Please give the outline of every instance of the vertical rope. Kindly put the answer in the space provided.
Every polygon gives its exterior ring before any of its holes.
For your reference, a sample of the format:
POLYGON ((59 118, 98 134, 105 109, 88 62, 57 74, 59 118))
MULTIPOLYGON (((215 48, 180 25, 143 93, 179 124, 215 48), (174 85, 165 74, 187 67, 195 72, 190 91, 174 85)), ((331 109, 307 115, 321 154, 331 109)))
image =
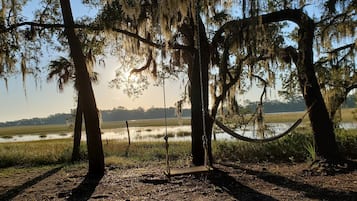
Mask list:
POLYGON ((196 48, 198 52, 199 68, 200 93, 201 102, 202 122, 203 130, 203 134, 202 138, 204 151, 204 165, 207 166, 208 162, 208 146, 207 142, 206 125, 206 119, 204 99, 203 79, 202 70, 202 65, 201 58, 202 58, 200 45, 200 26, 199 22, 200 18, 200 1, 198 0, 196 4, 196 10, 195 8, 196 16, 196 27, 196 31, 195 33, 197 34, 195 40, 196 44, 196 48))
MULTIPOLYGON (((166 97, 165 82, 165 78, 163 75, 163 92, 164 108, 164 116, 165 130, 165 134, 164 141, 165 139, 166 156, 166 163, 167 171, 168 175, 170 175, 170 171, 169 154, 169 147, 168 138, 167 123, 167 119, 166 102, 166 97)), ((162 60, 161 64, 163 64, 163 62, 162 60)), ((163 61, 163 57, 162 59, 163 61)))
MULTIPOLYGON (((168 138, 167 121, 167 113, 166 108, 167 108, 166 103, 166 99, 165 80, 165 76, 164 73, 162 77, 163 81, 163 88, 162 86, 163 92, 163 97, 164 111, 164 115, 165 133, 165 137, 164 135, 166 154, 166 169, 167 175, 170 175, 170 167, 169 148, 168 138)), ((164 52, 162 44, 163 44, 162 32, 161 28, 162 29, 160 22, 159 24, 159 30, 161 46, 160 50, 161 58, 161 66, 163 69, 164 63, 164 57, 163 59, 164 52)), ((159 12, 158 16, 160 17, 162 11, 161 9, 161 5, 162 7, 160 0, 158 0, 159 12)), ((161 21, 160 20, 160 19, 157 20, 161 21)))

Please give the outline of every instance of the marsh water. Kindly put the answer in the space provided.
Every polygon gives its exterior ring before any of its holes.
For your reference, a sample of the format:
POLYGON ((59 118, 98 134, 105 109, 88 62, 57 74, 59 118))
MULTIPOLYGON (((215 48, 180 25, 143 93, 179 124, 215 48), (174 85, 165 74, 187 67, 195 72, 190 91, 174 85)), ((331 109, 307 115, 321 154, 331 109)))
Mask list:
MULTIPOLYGON (((170 141, 183 141, 191 139, 190 135, 191 129, 189 125, 185 125, 183 126, 167 126, 169 127, 161 126, 135 127, 129 127, 129 133, 131 142, 140 141, 162 141, 167 131, 170 141)), ((58 133, 40 134, 22 135, 4 136, 0 137, 0 143, 13 142, 33 141, 44 140, 56 139, 73 138, 73 132, 69 132, 67 133, 58 133)), ((113 140, 128 141, 128 133, 127 128, 117 128, 113 129, 102 129, 102 141, 113 140)), ((287 130, 293 123, 271 123, 267 124, 267 128, 266 137, 279 134, 287 130)), ((236 132, 248 137, 255 138, 262 138, 257 133, 256 129, 251 126, 247 126, 249 127, 235 129, 236 132)), ((214 137, 218 140, 233 140, 236 139, 218 129, 214 129, 214 137)), ((340 125, 341 128, 348 129, 353 129, 357 128, 357 123, 353 122, 345 122, 340 125)), ((85 133, 86 132, 82 132, 82 140, 86 140, 85 133)))

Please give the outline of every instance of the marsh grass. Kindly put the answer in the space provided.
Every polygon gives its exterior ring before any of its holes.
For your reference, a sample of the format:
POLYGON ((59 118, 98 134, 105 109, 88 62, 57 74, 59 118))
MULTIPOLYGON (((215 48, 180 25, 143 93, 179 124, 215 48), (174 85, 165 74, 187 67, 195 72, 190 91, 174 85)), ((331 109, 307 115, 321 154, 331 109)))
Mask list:
POLYGON ((180 137, 184 137, 191 136, 191 132, 181 131, 177 133, 176 136, 180 137))
POLYGON ((17 135, 24 134, 22 135, 29 134, 36 134, 38 135, 52 133, 69 132, 73 130, 68 127, 69 126, 63 125, 39 125, 35 126, 23 126, 5 127, 1 127, 0 130, 0 136, 7 135, 11 136, 12 135, 17 135))
MULTIPOLYGON (((145 138, 152 138, 157 139, 164 138, 166 134, 151 134, 149 135, 145 135, 145 138)), ((175 136, 175 134, 173 133, 169 133, 166 135, 170 138, 176 137, 175 136)))
POLYGON ((67 136, 67 133, 61 133, 58 135, 63 136, 67 136))
MULTIPOLYGON (((309 160, 310 156, 309 152, 304 145, 312 142, 312 136, 310 131, 303 132, 298 130, 279 140, 268 143, 248 143, 240 141, 212 141, 214 159, 218 162, 225 161, 260 162, 264 161, 281 162, 300 162, 309 160)), ((71 160, 72 144, 72 140, 68 139, 61 139, 59 140, 52 140, 28 142, 0 143, 0 168, 16 166, 40 166, 60 164, 69 164, 71 160)), ((103 141, 103 147, 107 165, 115 165, 123 168, 127 167, 142 166, 158 163, 165 164, 166 157, 165 142, 134 142, 129 146, 127 142, 114 140, 103 141)), ((170 142, 169 151, 170 163, 174 166, 185 166, 189 164, 191 160, 191 141, 181 141, 179 142, 170 142)), ((357 131, 338 130, 336 133, 338 144, 342 153, 348 158, 357 159, 357 131)), ((80 152, 82 160, 87 157, 86 150, 86 144, 82 141, 80 152)))
POLYGON ((35 165, 39 165, 56 164, 63 163, 69 160, 71 155, 70 148, 70 141, 58 140, 50 140, 46 141, 23 142, 9 143, 0 143, 0 167, 6 167, 18 165, 30 166, 35 165))
MULTIPOLYGON (((34 125, 32 126, 24 126, 4 127, 0 127, 0 136, 26 135, 31 134, 39 135, 53 133, 58 133, 63 134, 74 131, 66 125, 34 125)), ((165 124, 164 119, 148 119, 146 120, 134 120, 128 121, 129 127, 138 127, 159 126, 164 126, 165 124)), ((102 129, 125 128, 126 126, 125 121, 114 121, 110 122, 103 122, 102 129)), ((168 126, 180 126, 179 120, 176 118, 170 118, 166 121, 168 126)), ((190 119, 182 119, 183 125, 190 125, 190 119)), ((142 129, 149 132, 151 129, 142 129)))
POLYGON ((1 136, 1 138, 5 139, 9 139, 13 138, 13 136, 3 135, 5 136, 1 136))
MULTIPOLYGON (((163 119, 143 119, 139 120, 130 120, 128 121, 129 127, 143 127, 154 126, 152 127, 159 126, 164 126, 165 124, 165 120, 163 119)), ((190 125, 190 119, 188 118, 183 118, 180 120, 177 118, 168 118, 167 121, 167 125, 170 126, 190 125)), ((112 121, 110 122, 103 122, 103 129, 118 128, 125 128, 126 126, 125 121, 112 121)))
MULTIPOLYGON (((167 132, 167 136, 170 138, 179 137, 184 137, 191 136, 191 132, 179 131, 181 132, 173 133, 168 133, 167 132)), ((152 138, 157 139, 164 138, 166 135, 166 134, 154 134, 150 135, 145 135, 145 138, 152 138)))
MULTIPOLYGON (((25 126, 3 127, 0 128, 0 136, 26 135, 30 134, 34 134, 39 135, 53 133, 66 133, 74 131, 66 125, 38 125, 36 126, 25 126)), ((265 123, 279 123, 294 122, 302 116, 305 112, 291 112, 289 113, 271 113, 265 114, 265 123)), ((129 127, 145 127, 152 126, 152 127, 165 125, 164 119, 144 119, 142 120, 132 120, 128 121, 129 127)), ((167 126, 173 126, 190 125, 190 118, 184 118, 180 119, 176 118, 167 118, 167 126)), ((126 128, 125 121, 112 121, 110 122, 103 122, 102 129, 126 128)), ((342 109, 342 114, 343 122, 351 122, 355 121, 354 117, 352 113, 355 109, 342 109)), ((309 124, 308 118, 305 117, 301 126, 305 126, 309 124)), ((143 128, 143 130, 149 131, 150 129, 143 128)))
MULTIPOLYGON (((69 139, 62 139, 58 140, 50 140, 42 141, 7 143, 0 143, 0 168, 15 166, 38 166, 54 164, 70 163, 71 159, 72 145, 72 141, 69 139)), ((104 153, 106 158, 110 158, 106 163, 116 163, 130 166, 133 165, 140 165, 158 162, 163 162, 166 158, 166 154, 165 147, 163 142, 141 142, 131 143, 130 147, 126 142, 111 140, 103 142, 104 153)), ((170 159, 175 160, 189 156, 190 148, 190 142, 172 142, 170 145, 170 159)), ((80 154, 82 159, 87 158, 85 141, 81 143, 80 154)))
MULTIPOLYGON (((285 137, 275 141, 267 143, 250 143, 239 141, 228 141, 218 142, 213 144, 214 154, 218 161, 233 161, 256 162, 268 161, 281 162, 299 162, 306 161, 311 159, 311 154, 304 145, 309 144, 313 145, 313 137, 310 131, 304 132, 300 131, 296 131, 285 137)), ((343 130, 339 131, 336 131, 337 142, 341 152, 345 157, 355 159, 357 158, 357 135, 356 131, 350 131, 343 130)))

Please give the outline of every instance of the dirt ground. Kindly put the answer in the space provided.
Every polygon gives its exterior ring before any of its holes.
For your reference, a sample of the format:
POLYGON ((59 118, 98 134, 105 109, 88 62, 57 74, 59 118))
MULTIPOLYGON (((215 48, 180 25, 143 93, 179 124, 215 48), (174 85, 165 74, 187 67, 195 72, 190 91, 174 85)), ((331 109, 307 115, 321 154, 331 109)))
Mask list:
POLYGON ((0 168, 0 200, 102 200, 213 200, 241 200, 245 201, 304 200, 357 201, 357 171, 329 176, 311 176, 307 170, 309 164, 278 164, 270 163, 244 164, 216 164, 214 170, 203 174, 177 176, 169 179, 162 173, 166 167, 158 165, 141 168, 120 169, 114 166, 107 167, 103 178, 92 178, 86 177, 86 168, 82 166, 48 167, 26 169, 18 168, 10 170, 0 168))

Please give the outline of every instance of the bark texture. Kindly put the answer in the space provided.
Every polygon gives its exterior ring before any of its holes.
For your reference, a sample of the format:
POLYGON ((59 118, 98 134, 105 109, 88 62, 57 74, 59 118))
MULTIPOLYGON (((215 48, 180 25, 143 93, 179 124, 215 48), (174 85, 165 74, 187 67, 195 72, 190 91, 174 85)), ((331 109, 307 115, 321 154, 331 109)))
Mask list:
POLYGON ((192 150, 193 161, 192 161, 194 165, 203 165, 204 163, 205 156, 203 140, 203 136, 206 135, 207 142, 208 162, 212 163, 211 139, 212 127, 212 122, 208 114, 208 82, 209 78, 208 73, 210 54, 209 49, 209 44, 206 35, 203 22, 199 19, 199 41, 200 47, 195 52, 193 65, 192 65, 190 70, 189 77, 191 85, 191 110, 192 150), (205 116, 205 132, 204 129, 203 120, 203 116, 205 116), (202 102, 201 93, 203 93, 203 107, 202 106, 202 102), (205 115, 203 115, 202 108, 204 109, 205 115), (202 74, 202 84, 200 79, 200 77, 202 74), (199 61, 199 54, 201 55, 200 57, 201 61, 199 61), (201 92, 201 84, 203 89, 201 92))
POLYGON ((74 28, 74 24, 72 12, 69 0, 60 0, 61 5, 62 13, 65 26, 65 33, 67 37, 70 49, 71 56, 74 62, 78 84, 79 98, 83 113, 85 122, 87 140, 88 154, 89 166, 88 175, 104 175, 104 157, 102 144, 101 137, 101 131, 99 125, 99 121, 98 112, 95 99, 93 90, 90 78, 87 68, 84 54, 81 47, 81 43, 79 39, 76 35, 74 28))
POLYGON ((81 137, 83 114, 80 101, 80 96, 78 92, 78 94, 77 107, 76 112, 74 129, 73 148, 72 153, 72 157, 71 161, 74 162, 79 161, 80 159, 80 147, 81 137))

